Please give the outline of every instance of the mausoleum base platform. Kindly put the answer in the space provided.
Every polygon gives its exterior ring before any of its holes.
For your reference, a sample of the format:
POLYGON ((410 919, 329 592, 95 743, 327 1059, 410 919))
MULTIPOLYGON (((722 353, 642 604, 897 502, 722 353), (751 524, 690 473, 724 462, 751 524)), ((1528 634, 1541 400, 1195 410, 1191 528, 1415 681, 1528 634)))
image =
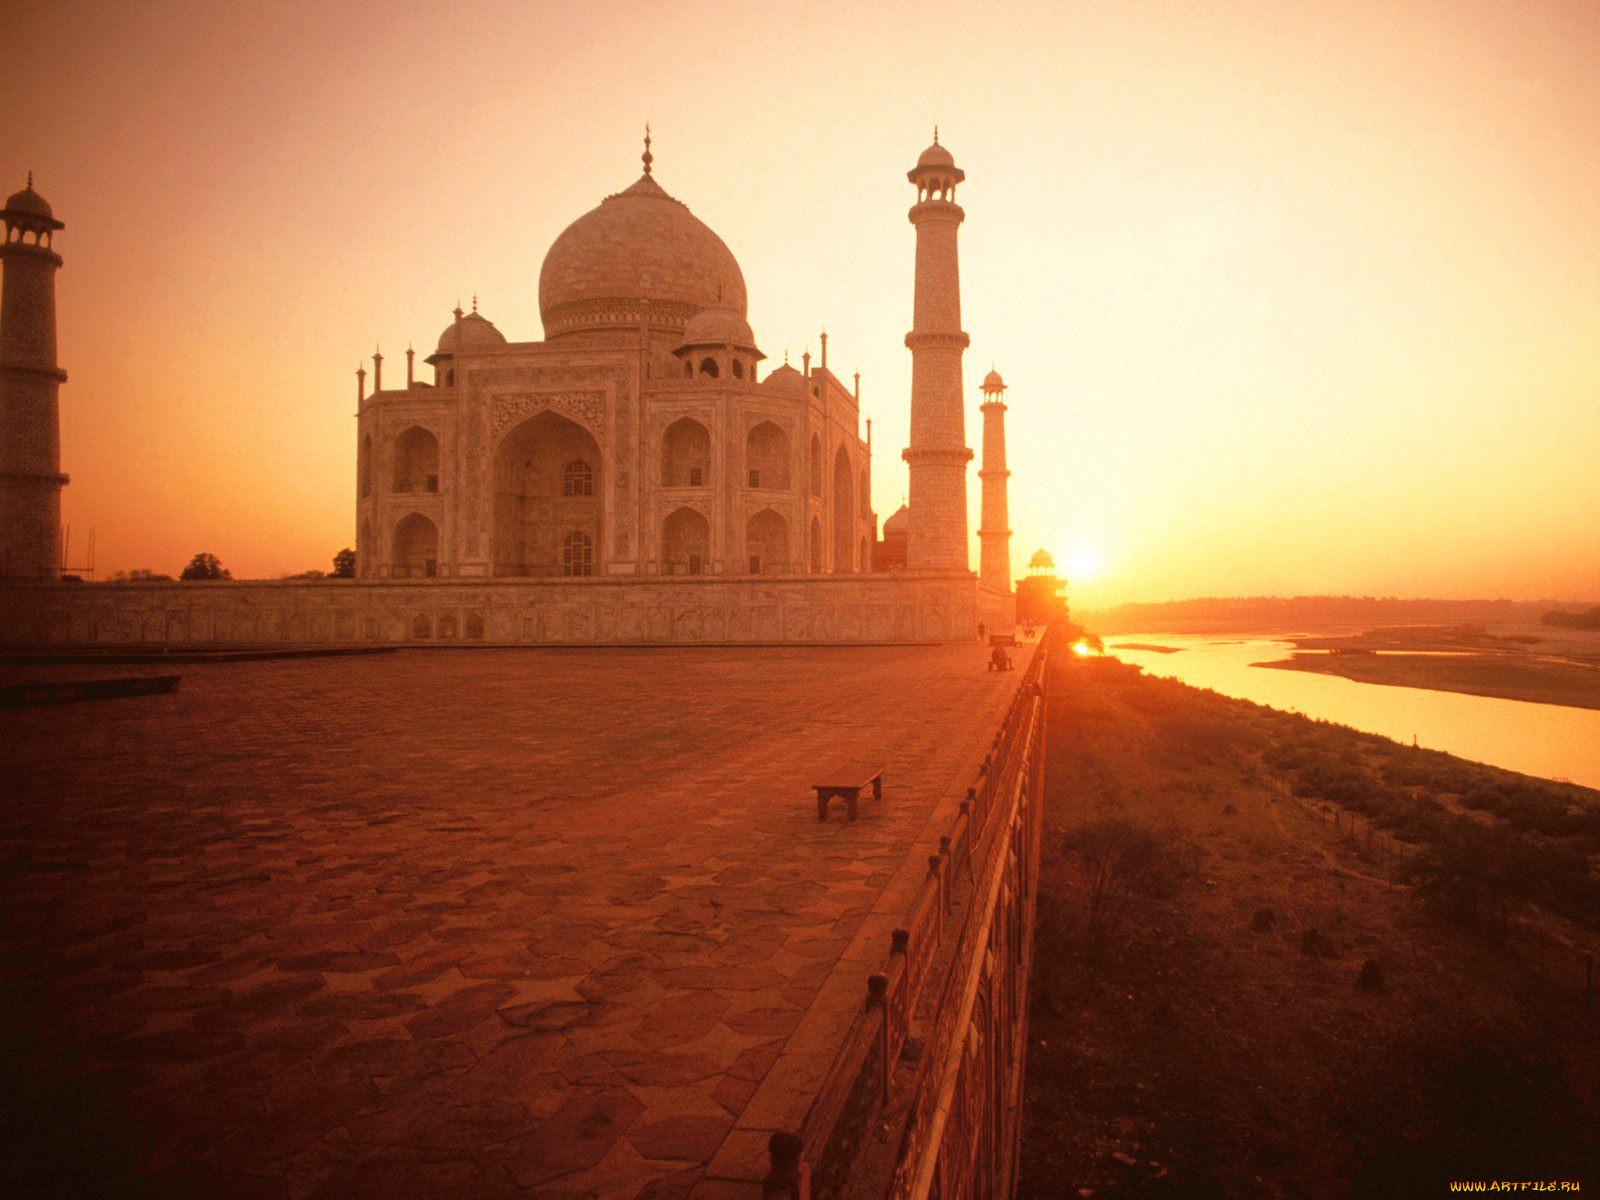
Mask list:
MULTIPOLYGON (((1015 673, 986 673, 987 648, 974 641, 914 647, 481 650, 193 664, 177 694, 0 714, 9 796, 0 811, 0 1018, 9 1098, 0 1161, 0 1193, 298 1198, 758 1197, 772 1131, 799 1129, 863 1005, 864 985, 925 890, 930 864, 1025 677, 1033 646, 1018 647, 1015 673), (810 786, 817 763, 854 758, 883 764, 883 799, 862 799, 860 820, 819 823, 810 786)), ((6 683, 94 667, 0 667, 6 683)))
POLYGON ((972 574, 893 573, 799 576, 667 576, 481 580, 322 580, 100 583, 0 583, 0 646, 317 646, 438 643, 509 644, 885 644, 963 640, 976 636, 976 583, 972 574))

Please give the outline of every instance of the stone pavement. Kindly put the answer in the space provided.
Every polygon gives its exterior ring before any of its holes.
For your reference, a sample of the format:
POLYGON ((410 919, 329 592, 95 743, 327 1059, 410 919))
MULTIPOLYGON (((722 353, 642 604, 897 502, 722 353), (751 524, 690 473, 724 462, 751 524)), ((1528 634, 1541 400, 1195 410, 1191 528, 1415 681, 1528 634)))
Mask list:
MULTIPOLYGON (((1021 674, 986 674, 984 648, 970 643, 945 647, 414 651, 378 656, 186 666, 179 694, 0 713, 0 1077, 0 1195, 378 1198, 757 1197, 768 1129, 796 1127, 903 915, 1021 674), (809 782, 827 763, 858 757, 887 766, 884 800, 863 800, 861 821, 818 823, 809 782)), ((83 668, 9 668, 6 679, 84 674, 83 668)), ((87 674, 139 674, 125 665, 87 674)))

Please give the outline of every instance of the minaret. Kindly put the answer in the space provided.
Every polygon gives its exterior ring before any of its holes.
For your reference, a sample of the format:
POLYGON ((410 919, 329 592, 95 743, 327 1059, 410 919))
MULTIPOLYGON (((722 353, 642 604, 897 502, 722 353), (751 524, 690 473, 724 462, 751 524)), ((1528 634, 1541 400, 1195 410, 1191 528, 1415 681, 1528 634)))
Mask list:
POLYGON ((908 213, 917 233, 913 330, 904 339, 913 356, 909 447, 903 451, 909 474, 908 570, 968 571, 966 472, 973 453, 965 444, 963 403, 962 356, 970 338, 961 330, 957 234, 965 212, 953 201, 955 186, 965 178, 948 151, 938 143, 936 128, 934 142, 922 154, 907 178, 917 187, 918 200, 908 213))
POLYGON ((979 587, 999 595, 1009 595, 1011 591, 1009 544, 1011 532, 1008 526, 1008 476, 1004 424, 1005 405, 1003 395, 1006 386, 998 372, 992 369, 982 382, 983 448, 982 464, 978 473, 981 484, 981 506, 979 587))
POLYGON ((67 376, 56 364, 55 272, 63 263, 52 247, 53 234, 65 226, 54 218, 50 205, 33 190, 31 172, 25 189, 10 196, 0 214, 5 230, 0 259, 3 264, 0 304, 0 578, 56 580, 60 572, 60 490, 69 480, 60 471, 58 388, 67 376))

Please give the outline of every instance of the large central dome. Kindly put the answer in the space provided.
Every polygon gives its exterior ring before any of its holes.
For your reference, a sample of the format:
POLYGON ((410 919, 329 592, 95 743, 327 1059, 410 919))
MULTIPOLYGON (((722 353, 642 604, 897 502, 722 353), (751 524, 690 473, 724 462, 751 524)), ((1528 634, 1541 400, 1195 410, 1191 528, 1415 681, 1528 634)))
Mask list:
POLYGON ((539 302, 546 339, 584 331, 649 328, 682 330, 694 313, 713 307, 733 310, 743 318, 748 307, 740 266, 722 240, 646 174, 626 190, 610 197, 567 227, 547 252, 540 275, 539 302))

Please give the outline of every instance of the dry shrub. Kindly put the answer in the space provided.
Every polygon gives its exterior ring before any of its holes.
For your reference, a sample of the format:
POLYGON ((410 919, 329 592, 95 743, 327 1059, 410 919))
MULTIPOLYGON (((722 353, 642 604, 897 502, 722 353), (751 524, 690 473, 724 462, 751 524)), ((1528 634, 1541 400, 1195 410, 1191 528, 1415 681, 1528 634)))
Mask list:
POLYGON ((1063 849, 1077 860, 1084 877, 1087 894, 1087 939, 1091 955, 1099 954, 1121 931, 1130 903, 1137 897, 1160 897, 1170 894, 1181 868, 1170 838, 1124 816, 1103 817, 1068 833, 1063 849))

